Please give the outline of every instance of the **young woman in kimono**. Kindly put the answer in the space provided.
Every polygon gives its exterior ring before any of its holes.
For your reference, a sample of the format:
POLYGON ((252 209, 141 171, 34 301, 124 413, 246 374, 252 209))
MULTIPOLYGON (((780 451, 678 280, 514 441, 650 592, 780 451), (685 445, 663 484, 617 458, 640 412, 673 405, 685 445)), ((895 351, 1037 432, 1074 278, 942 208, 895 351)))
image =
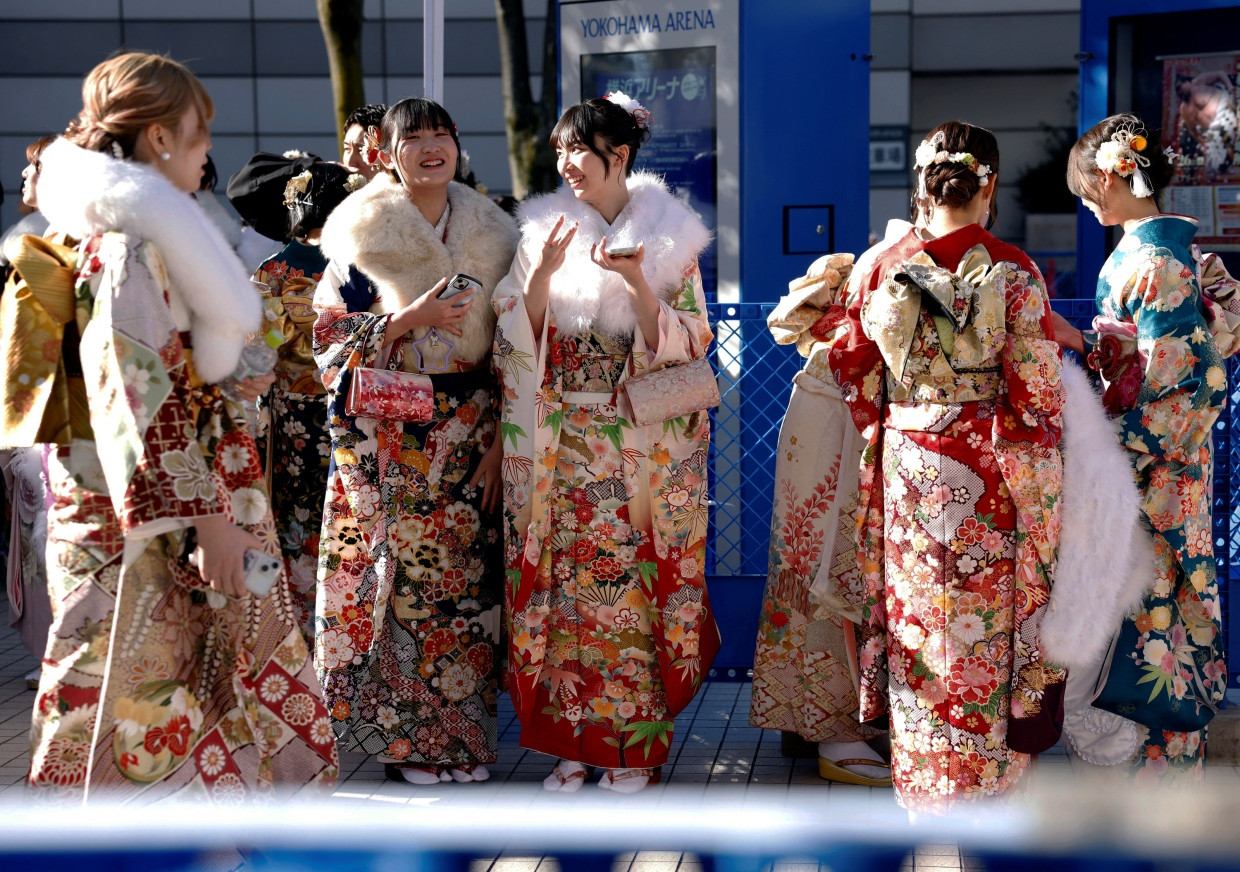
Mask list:
MULTIPOLYGON (((260 305, 241 262, 188 193, 197 190, 210 144, 211 100, 189 70, 163 56, 130 52, 101 63, 84 80, 82 113, 42 155, 39 202, 54 227, 79 239, 71 292, 54 306, 66 334, 65 359, 80 357, 90 429, 55 447, 49 461, 48 579, 54 617, 33 719, 30 786, 60 796, 152 801, 170 795, 228 803, 312 784, 329 790, 335 783, 339 763, 328 715, 296 617, 291 590, 283 576, 265 598, 248 593, 242 555, 249 548, 278 553, 261 465, 241 407, 218 387, 236 370, 244 343, 261 325, 260 305)), ((269 383, 264 377, 242 387, 252 398, 269 383)))
POLYGON ((1153 533, 1154 563, 1141 607, 1124 620, 1114 660, 1130 659, 1159 698, 1157 704, 1138 708, 1128 764, 1140 783, 1201 778, 1205 752, 1205 729, 1187 730, 1164 719, 1179 708, 1199 712, 1216 710, 1228 684, 1221 643, 1220 607, 1211 536, 1210 492, 1213 467, 1211 431, 1227 395, 1226 372, 1206 317, 1192 241, 1198 223, 1190 217, 1159 214, 1156 194, 1172 180, 1173 166, 1138 117, 1124 114, 1109 117, 1090 129, 1075 145, 1069 158, 1068 184, 1103 226, 1122 226, 1124 234, 1099 273, 1094 331, 1083 333, 1059 317, 1055 335, 1063 345, 1080 353, 1104 380, 1103 402, 1133 463, 1145 519, 1153 533))
POLYGON ((646 110, 620 93, 570 107, 550 136, 564 184, 557 192, 527 201, 519 212, 523 239, 511 271, 496 292, 497 328, 495 365, 503 381, 506 602, 509 625, 508 684, 521 724, 521 745, 560 758, 543 786, 568 793, 582 787, 586 764, 606 769, 599 786, 628 794, 644 788, 668 757, 675 715, 692 699, 718 648, 718 635, 704 585, 709 417, 703 412, 637 427, 622 389, 625 379, 705 356, 710 339, 697 258, 711 238, 701 221, 653 175, 632 171, 638 148, 649 136, 646 110), (623 246, 636 252, 611 256, 623 246))
POLYGON ((789 283, 789 292, 767 319, 777 344, 794 344, 806 361, 796 377, 780 431, 767 578, 755 648, 750 722, 755 726, 786 732, 818 745, 819 772, 823 779, 866 786, 890 786, 890 768, 868 741, 883 736, 883 728, 858 721, 859 700, 855 683, 855 626, 862 618, 846 592, 860 584, 855 547, 857 477, 863 443, 828 366, 828 352, 839 331, 848 329, 842 315, 860 277, 867 275, 877 256, 908 233, 910 222, 892 219, 883 240, 854 262, 852 254, 829 254, 814 262, 805 275, 789 283))
POLYGON ((389 108, 380 126, 383 172, 337 207, 323 229, 320 246, 331 261, 315 295, 314 351, 327 395, 332 454, 320 547, 316 621, 316 663, 332 711, 333 725, 344 747, 376 755, 387 764, 388 778, 419 784, 485 780, 496 753, 501 624, 500 458, 497 386, 489 364, 495 320, 489 297, 511 263, 518 236, 513 221, 485 196, 454 180, 460 152, 455 125, 442 106, 422 98, 408 98, 389 108), (374 365, 383 347, 390 346, 392 367, 430 375, 435 393, 433 420, 423 423, 352 417, 345 410, 353 370, 374 365), (471 299, 439 299, 449 279, 460 272, 482 283, 471 299))
POLYGON ((861 612, 861 719, 890 716, 893 779, 899 804, 913 811, 935 812, 1010 790, 1030 766, 1030 754, 1055 742, 1054 718, 1064 673, 1039 658, 1036 628, 1048 594, 1058 535, 1060 486, 1060 355, 1050 330, 1050 312, 1040 275, 1025 253, 996 239, 981 226, 993 213, 1000 154, 990 131, 951 121, 936 128, 917 149, 918 199, 926 221, 880 255, 845 314, 848 324, 829 351, 829 365, 866 444, 860 469, 857 556, 863 586, 855 606, 861 612))
POLYGON ((252 278, 263 299, 267 330, 278 330, 283 338, 275 371, 275 383, 259 401, 258 446, 267 474, 277 535, 293 588, 298 594, 304 634, 312 647, 318 553, 331 447, 327 423, 327 397, 313 356, 314 290, 328 264, 318 244, 322 227, 330 213, 351 191, 365 184, 364 178, 333 162, 319 161, 289 181, 285 191, 285 204, 289 211, 289 243, 262 263, 252 278))

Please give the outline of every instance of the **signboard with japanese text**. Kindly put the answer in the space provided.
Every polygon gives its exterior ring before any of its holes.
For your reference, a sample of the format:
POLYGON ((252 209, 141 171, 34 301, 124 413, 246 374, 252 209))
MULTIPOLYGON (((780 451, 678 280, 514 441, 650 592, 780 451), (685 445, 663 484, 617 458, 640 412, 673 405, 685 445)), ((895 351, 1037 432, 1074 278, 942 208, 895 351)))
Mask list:
POLYGON ((561 50, 561 109, 576 102, 620 91, 641 103, 652 115, 652 138, 639 150, 636 168, 661 174, 675 193, 684 196, 718 237, 699 260, 708 300, 733 301, 739 298, 739 123, 737 83, 738 57, 738 26, 736 4, 720 0, 687 0, 683 2, 653 2, 649 0, 612 0, 608 2, 564 3, 560 8, 561 50))

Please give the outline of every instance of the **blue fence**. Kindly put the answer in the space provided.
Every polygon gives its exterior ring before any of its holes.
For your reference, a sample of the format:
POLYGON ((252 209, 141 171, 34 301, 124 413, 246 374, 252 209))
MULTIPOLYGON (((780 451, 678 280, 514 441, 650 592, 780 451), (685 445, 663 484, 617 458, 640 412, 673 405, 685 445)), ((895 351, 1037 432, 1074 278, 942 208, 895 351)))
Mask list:
MULTIPOLYGON (((716 411, 712 456, 712 523, 707 562, 707 581, 724 641, 712 677, 719 679, 742 679, 751 666, 762 592, 766 577, 774 483, 775 453, 779 431, 791 389, 791 379, 803 363, 793 346, 777 346, 766 327, 766 318, 775 304, 708 304, 716 338, 715 362, 720 376, 722 403, 716 411)), ((1228 583, 1234 566, 1240 565, 1240 506, 1233 497, 1240 485, 1240 439, 1232 440, 1232 429, 1240 420, 1240 359, 1227 363, 1231 389, 1228 406, 1216 425, 1213 518, 1217 570, 1223 597, 1223 628, 1230 661, 1240 665, 1240 652, 1232 652, 1233 640, 1240 640, 1240 609, 1231 610, 1228 583)), ((1093 300, 1055 299, 1052 306, 1072 322, 1085 327, 1096 311, 1093 300)), ((1232 668, 1231 687, 1240 687, 1240 669, 1232 668)))

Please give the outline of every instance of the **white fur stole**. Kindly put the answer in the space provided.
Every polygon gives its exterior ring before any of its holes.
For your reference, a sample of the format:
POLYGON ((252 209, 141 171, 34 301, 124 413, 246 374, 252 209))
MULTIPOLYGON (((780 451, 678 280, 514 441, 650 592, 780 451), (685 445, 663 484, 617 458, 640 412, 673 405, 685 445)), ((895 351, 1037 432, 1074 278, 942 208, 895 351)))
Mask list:
POLYGON ((621 276, 598 267, 590 258, 591 248, 605 235, 609 246, 645 244, 643 272, 656 297, 669 302, 681 289, 685 269, 710 243, 712 234, 687 204, 672 195, 659 176, 640 170, 628 178, 630 201, 610 226, 592 206, 577 199, 567 187, 527 200, 518 211, 523 246, 532 263, 561 214, 565 217, 565 228, 575 221, 579 227, 567 250, 565 263, 551 278, 549 305, 558 330, 571 336, 595 329, 611 335, 632 334, 636 329, 636 318, 621 276))
POLYGON ((190 195, 175 188, 164 176, 150 166, 83 149, 61 138, 44 150, 38 191, 40 207, 55 230, 79 238, 114 231, 151 243, 160 252, 170 278, 170 305, 177 328, 191 333, 195 370, 204 381, 217 382, 235 371, 245 339, 262 326, 261 300, 249 281, 250 275, 222 233, 190 195))

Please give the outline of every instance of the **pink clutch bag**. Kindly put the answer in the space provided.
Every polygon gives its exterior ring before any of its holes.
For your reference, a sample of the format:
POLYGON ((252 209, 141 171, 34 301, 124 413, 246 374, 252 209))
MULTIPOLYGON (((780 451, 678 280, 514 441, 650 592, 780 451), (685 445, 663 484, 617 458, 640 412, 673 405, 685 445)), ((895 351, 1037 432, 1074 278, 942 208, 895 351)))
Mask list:
POLYGON ((646 375, 625 380, 620 387, 625 391, 633 413, 633 424, 640 426, 665 421, 713 408, 720 404, 721 398, 714 372, 708 360, 704 358, 685 363, 669 366, 646 375))
POLYGON ((353 370, 352 381, 346 399, 346 413, 352 416, 403 422, 424 423, 432 420, 434 412, 434 387, 428 375, 383 369, 363 367, 353 370))

